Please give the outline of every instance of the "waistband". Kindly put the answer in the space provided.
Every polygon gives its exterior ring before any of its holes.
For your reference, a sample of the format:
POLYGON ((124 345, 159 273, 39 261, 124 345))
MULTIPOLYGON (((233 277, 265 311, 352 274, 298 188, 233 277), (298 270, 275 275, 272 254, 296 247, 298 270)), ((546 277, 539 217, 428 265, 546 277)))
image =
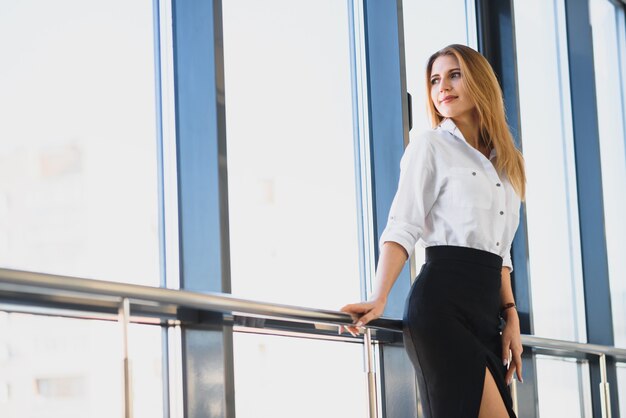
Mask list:
POLYGON ((430 246, 425 249, 426 262, 441 260, 456 260, 483 265, 489 267, 500 269, 502 268, 503 258, 496 254, 483 250, 467 247, 442 245, 440 246, 430 246))

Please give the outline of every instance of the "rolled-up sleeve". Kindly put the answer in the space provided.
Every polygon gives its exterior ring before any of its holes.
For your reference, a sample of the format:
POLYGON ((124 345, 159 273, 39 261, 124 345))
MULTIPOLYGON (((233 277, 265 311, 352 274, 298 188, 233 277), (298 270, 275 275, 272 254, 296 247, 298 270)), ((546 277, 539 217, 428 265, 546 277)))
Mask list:
MULTIPOLYGON (((512 234, 513 236, 510 241, 509 241, 504 254, 503 257, 503 267, 509 267, 511 273, 513 271, 513 267, 512 263, 511 254, 512 243, 514 235, 514 232, 512 234)), ((512 227, 512 231, 516 231, 519 225, 519 217, 517 217, 515 222, 513 223, 512 227)))
POLYGON ((511 245, 509 245, 504 255, 503 260, 503 267, 509 267, 509 268, 512 273, 513 269, 512 261, 510 253, 511 249, 511 245))
POLYGON ((426 135, 415 138, 407 147, 400 162, 400 175, 397 190, 391 206, 387 223, 379 241, 380 249, 385 242, 395 242, 401 245, 410 257, 418 240, 423 234, 426 217, 434 204, 438 193, 438 187, 436 183, 435 158, 430 138, 426 135))

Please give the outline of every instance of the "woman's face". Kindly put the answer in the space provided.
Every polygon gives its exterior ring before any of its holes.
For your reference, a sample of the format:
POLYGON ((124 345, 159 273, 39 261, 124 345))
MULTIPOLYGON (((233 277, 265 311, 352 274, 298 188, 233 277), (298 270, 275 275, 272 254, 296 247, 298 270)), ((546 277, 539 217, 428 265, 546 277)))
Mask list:
POLYGON ((442 116, 455 119, 462 118, 471 114, 475 106, 464 87, 461 70, 457 58, 453 55, 443 55, 436 58, 433 63, 430 76, 431 98, 435 107, 442 116))

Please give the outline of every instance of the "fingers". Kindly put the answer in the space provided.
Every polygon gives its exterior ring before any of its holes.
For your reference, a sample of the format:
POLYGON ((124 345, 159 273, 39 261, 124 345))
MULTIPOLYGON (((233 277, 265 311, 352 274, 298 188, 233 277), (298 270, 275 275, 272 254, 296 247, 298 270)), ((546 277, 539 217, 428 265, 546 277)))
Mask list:
POLYGON ((354 326, 339 326, 339 334, 343 333, 343 331, 347 331, 354 336, 358 335, 361 331, 362 326, 379 317, 380 315, 377 311, 381 309, 376 309, 376 304, 369 302, 363 302, 359 303, 349 304, 341 308, 340 311, 350 314, 354 322, 354 326))
POLYGON ((501 357, 503 362, 503 366, 507 367, 508 368, 510 361, 510 341, 508 340, 504 340, 503 338, 502 345, 502 355, 501 357))
POLYGON ((521 349, 515 349, 512 354, 512 358, 505 376, 505 381, 507 385, 510 385, 513 379, 514 375, 517 375, 517 379, 523 384, 522 369, 523 366, 521 356, 521 349))
POLYGON ((348 326, 340 325, 338 330, 338 334, 340 335, 345 331, 349 333, 354 337, 356 337, 358 333, 358 329, 357 331, 356 328, 348 326))
POLYGON ((372 311, 370 311, 365 315, 360 318, 356 325, 361 326, 367 324, 371 321, 379 317, 379 315, 372 311))
POLYGON ((372 307, 370 303, 364 302, 361 303, 349 304, 341 308, 340 311, 352 314, 356 314, 365 313, 369 311, 372 307))
POLYGON ((354 337, 357 337, 360 333, 361 329, 355 326, 350 326, 340 325, 338 330, 338 334, 340 335, 345 331, 349 333, 354 337))

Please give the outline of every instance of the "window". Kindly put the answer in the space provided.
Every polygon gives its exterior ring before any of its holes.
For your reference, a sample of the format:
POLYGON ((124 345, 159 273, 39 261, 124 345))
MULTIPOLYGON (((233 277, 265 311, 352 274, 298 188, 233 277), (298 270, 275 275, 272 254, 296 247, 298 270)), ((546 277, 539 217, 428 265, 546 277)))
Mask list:
MULTIPOLYGON (((122 334, 120 325, 114 322, 0 313, 0 371, 0 416, 8 418, 59 418, 107 418, 119 416, 123 410, 123 383, 122 334)), ((161 327, 132 325, 130 329, 130 350, 135 416, 139 418, 153 418, 163 415, 161 358, 161 327)))
POLYGON ((152 3, 117 0, 98 3, 66 0, 52 2, 0 0, 0 55, 8 57, 0 68, 0 205, 0 266, 18 269, 155 285, 160 282, 158 245, 155 92, 153 41, 152 3))
MULTIPOLYGON (((358 225, 360 221, 356 191, 356 139, 354 134, 349 12, 350 2, 333 0, 300 2, 286 0, 254 1, 223 2, 226 119, 232 292, 235 296, 258 300, 336 310, 344 305, 361 299, 358 225)), ((302 417, 331 416, 366 416, 368 404, 362 345, 286 337, 256 335, 240 332, 233 335, 237 416, 254 418, 259 416, 292 417, 295 411, 302 417)))
POLYGON ((565 416, 574 418, 592 417, 591 400, 591 390, 589 366, 586 361, 578 361, 574 359, 552 357, 536 355, 538 404, 539 416, 544 417, 565 416))
POLYGON ((239 333, 234 336, 235 391, 237 395, 235 409, 239 418, 273 417, 278 418, 291 418, 297 415, 300 418, 331 417, 347 417, 364 418, 368 416, 367 387, 366 375, 363 369, 363 345, 346 343, 239 333))
POLYGON ((562 1, 524 0, 514 2, 518 76, 522 141, 527 173, 527 196, 526 203, 529 255, 529 265, 533 319, 533 334, 544 337, 581 341, 586 341, 577 199, 570 102, 567 51, 565 31, 564 5, 562 1))
MULTIPOLYGON (((0 245, 0 267, 158 286, 160 282, 157 182, 157 125, 155 113, 155 74, 153 1, 133 2, 118 0, 96 3, 76 0, 42 1, 0 1, 0 54, 7 58, 0 67, 0 245)), ((121 415, 123 389, 120 327, 114 322, 0 313, 0 417, 76 417, 110 418, 121 415)), ((163 416, 160 326, 132 326, 130 334, 134 376, 135 416, 149 418, 163 416)))
POLYGON ((332 0, 293 3, 287 0, 257 2, 253 0, 223 3, 227 142, 232 292, 240 297, 319 308, 339 309, 343 305, 360 299, 358 224, 353 123, 348 2, 332 0))
POLYGON ((624 9, 613 4, 607 0, 591 0, 590 11, 592 27, 598 115, 604 207, 605 229, 609 275, 611 292, 611 305, 613 312, 614 342, 616 346, 626 347, 626 323, 623 319, 626 315, 626 282, 623 278, 623 272, 626 268, 626 261, 623 256, 626 249, 626 223, 623 215, 626 210, 626 154, 625 145, 626 135, 624 102, 626 86, 623 74, 626 67, 626 49, 624 43, 626 39, 624 9))

